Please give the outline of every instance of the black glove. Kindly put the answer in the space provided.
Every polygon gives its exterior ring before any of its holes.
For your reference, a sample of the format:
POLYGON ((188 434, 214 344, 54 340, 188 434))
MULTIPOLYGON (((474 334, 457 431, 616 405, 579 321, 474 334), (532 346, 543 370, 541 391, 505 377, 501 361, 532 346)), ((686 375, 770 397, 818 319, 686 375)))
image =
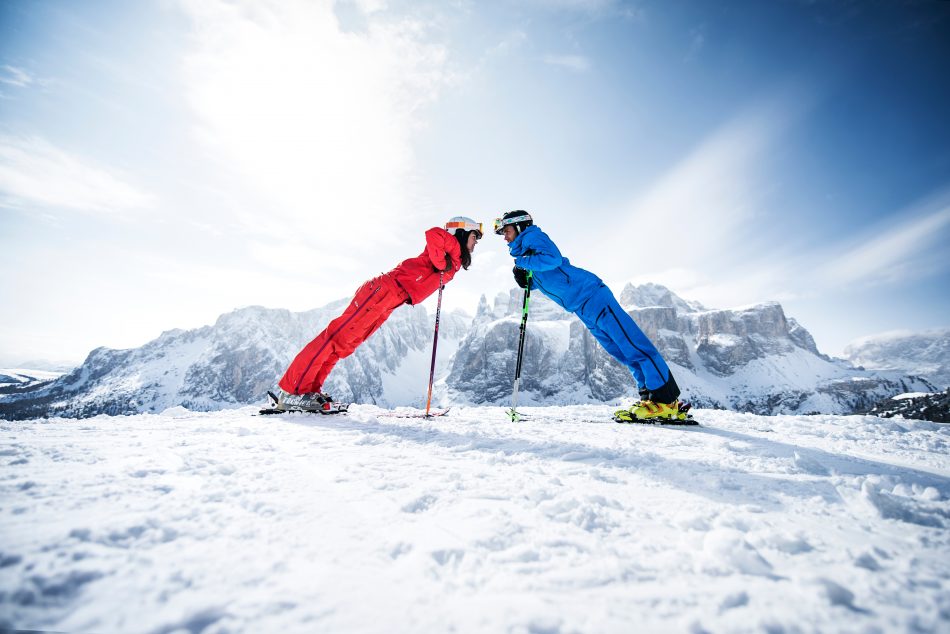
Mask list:
POLYGON ((445 260, 446 264, 444 269, 441 270, 444 272, 448 272, 452 270, 453 270, 454 266, 453 262, 449 254, 447 253, 445 257, 445 260))
POLYGON ((528 271, 519 267, 515 266, 513 269, 514 278, 519 287, 523 289, 527 288, 529 284, 528 271))

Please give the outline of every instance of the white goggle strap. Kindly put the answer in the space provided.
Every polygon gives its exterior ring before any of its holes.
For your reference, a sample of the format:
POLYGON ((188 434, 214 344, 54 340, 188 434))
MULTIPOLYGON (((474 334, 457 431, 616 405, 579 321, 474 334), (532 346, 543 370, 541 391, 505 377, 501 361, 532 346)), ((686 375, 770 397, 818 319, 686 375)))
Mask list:
POLYGON ((531 216, 527 215, 520 216, 504 219, 501 218, 495 219, 494 223, 495 231, 496 233, 506 225, 516 224, 520 222, 531 220, 531 216))

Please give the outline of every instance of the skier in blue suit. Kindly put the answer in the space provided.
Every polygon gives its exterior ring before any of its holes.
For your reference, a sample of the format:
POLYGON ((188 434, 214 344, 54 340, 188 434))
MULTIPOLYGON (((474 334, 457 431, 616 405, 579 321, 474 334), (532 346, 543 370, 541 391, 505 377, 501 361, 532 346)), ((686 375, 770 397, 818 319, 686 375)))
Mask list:
POLYGON ((522 210, 509 212, 495 221, 495 234, 503 235, 515 260, 514 275, 520 287, 525 288, 528 283, 581 320, 607 352, 629 368, 639 387, 640 402, 628 410, 620 410, 614 414, 618 421, 653 419, 686 419, 686 406, 678 402, 680 391, 668 366, 660 353, 625 310, 621 307, 608 287, 594 274, 572 265, 547 235, 534 225, 530 214, 522 210))

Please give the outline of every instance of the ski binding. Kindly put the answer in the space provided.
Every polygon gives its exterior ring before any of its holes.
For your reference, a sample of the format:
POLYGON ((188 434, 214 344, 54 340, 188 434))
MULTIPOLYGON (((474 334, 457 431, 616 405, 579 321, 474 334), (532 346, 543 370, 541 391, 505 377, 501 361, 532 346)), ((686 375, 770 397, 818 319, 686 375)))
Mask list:
POLYGON ((272 392, 268 391, 268 395, 273 402, 273 406, 260 409, 258 415, 274 415, 290 413, 319 413, 325 415, 344 413, 348 410, 350 403, 341 403, 333 401, 327 401, 314 408, 308 408, 293 406, 286 406, 283 408, 276 407, 279 398, 272 392))

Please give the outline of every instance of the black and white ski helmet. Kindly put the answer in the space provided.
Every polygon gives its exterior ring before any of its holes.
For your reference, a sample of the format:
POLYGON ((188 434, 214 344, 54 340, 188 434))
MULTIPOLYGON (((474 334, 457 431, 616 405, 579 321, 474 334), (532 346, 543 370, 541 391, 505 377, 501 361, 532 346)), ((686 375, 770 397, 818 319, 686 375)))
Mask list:
POLYGON ((454 236, 461 231, 469 232, 474 231, 477 233, 477 238, 481 239, 483 235, 483 225, 468 217, 457 216, 450 219, 445 225, 445 230, 454 236))
POLYGON ((523 210, 516 210, 505 213, 501 218, 497 218, 494 223, 494 232, 499 235, 503 234, 505 225, 513 225, 516 231, 516 235, 521 233, 526 227, 533 224, 533 220, 529 213, 523 210))

